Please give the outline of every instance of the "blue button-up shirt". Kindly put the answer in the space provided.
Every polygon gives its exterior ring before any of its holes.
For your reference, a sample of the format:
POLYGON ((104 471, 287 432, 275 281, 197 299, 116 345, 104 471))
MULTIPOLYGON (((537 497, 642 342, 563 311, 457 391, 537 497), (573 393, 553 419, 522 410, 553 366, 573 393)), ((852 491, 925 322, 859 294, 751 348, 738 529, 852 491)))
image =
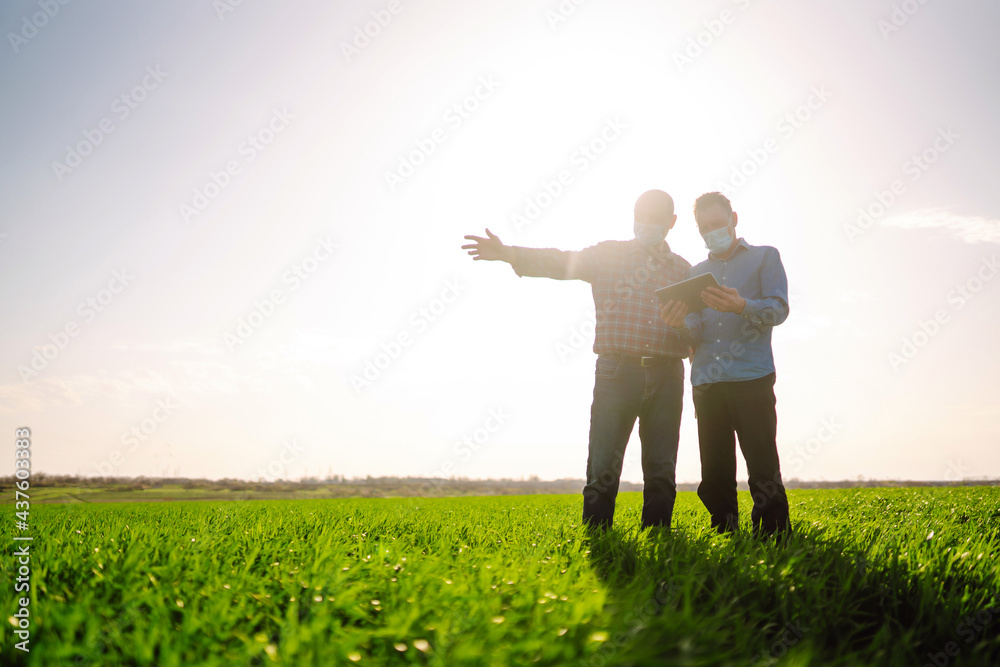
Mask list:
POLYGON ((710 252, 709 258, 690 269, 688 278, 711 272, 721 286, 736 288, 747 304, 742 314, 724 313, 708 308, 687 315, 684 328, 676 329, 682 342, 695 346, 695 356, 692 363, 691 380, 693 386, 717 382, 753 380, 775 372, 771 343, 771 328, 784 322, 789 313, 787 279, 778 250, 769 246, 752 246, 741 238, 732 255, 723 261, 710 252))

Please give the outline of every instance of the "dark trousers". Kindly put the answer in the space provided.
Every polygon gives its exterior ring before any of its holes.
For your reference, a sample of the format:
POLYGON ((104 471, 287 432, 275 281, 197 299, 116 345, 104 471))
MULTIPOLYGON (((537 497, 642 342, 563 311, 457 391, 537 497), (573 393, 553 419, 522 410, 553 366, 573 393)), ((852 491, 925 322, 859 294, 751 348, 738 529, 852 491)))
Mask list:
POLYGON ((643 527, 658 525, 669 527, 676 493, 675 474, 684 383, 684 367, 680 358, 672 359, 662 365, 645 367, 622 364, 614 355, 600 355, 597 361, 594 396, 592 407, 586 485, 584 489, 583 522, 587 525, 609 528, 612 523, 626 446, 637 418, 642 452, 641 456, 644 484, 641 523, 643 527))
POLYGON ((737 435, 749 474, 749 485, 754 503, 751 516, 754 533, 769 535, 790 530, 788 501, 781 477, 776 442, 775 377, 773 373, 755 380, 709 383, 693 387, 693 397, 698 425, 702 478, 697 493, 711 515, 712 524, 720 533, 737 530, 738 520, 735 443, 737 435))

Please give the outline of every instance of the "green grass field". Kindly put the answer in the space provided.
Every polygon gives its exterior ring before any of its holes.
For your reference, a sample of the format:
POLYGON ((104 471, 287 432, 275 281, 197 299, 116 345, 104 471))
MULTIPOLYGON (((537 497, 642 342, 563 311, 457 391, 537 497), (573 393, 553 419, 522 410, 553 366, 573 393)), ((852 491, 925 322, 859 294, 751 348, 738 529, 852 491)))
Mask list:
MULTIPOLYGON (((719 537, 707 529, 708 517, 694 493, 679 493, 672 532, 638 531, 640 494, 621 494, 613 532, 590 537, 580 525, 581 496, 532 496, 32 505, 31 654, 16 651, 7 621, 0 662, 45 665, 268 665, 674 665, 1000 665, 1000 488, 957 488, 790 491, 789 498, 797 534, 784 545, 763 544, 746 537, 719 537)), ((0 562, 4 618, 14 613, 16 561, 10 554, 0 562)), ((749 495, 742 493, 740 510, 749 517, 749 495)), ((11 521, 4 521, 7 544, 13 544, 11 521)))

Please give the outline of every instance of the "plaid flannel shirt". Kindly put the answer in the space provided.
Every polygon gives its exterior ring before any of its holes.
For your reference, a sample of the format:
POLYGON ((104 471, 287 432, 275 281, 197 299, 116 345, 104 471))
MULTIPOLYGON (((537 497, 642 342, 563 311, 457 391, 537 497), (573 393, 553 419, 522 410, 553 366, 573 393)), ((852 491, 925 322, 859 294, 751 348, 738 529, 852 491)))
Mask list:
POLYGON ((578 251, 513 247, 515 258, 511 265, 518 276, 545 277, 562 280, 579 279, 591 283, 596 310, 596 332, 593 350, 596 354, 621 353, 630 355, 688 357, 689 349, 660 318, 661 305, 653 291, 686 279, 691 264, 672 252, 665 240, 647 249, 634 240, 626 241, 605 241, 578 251))

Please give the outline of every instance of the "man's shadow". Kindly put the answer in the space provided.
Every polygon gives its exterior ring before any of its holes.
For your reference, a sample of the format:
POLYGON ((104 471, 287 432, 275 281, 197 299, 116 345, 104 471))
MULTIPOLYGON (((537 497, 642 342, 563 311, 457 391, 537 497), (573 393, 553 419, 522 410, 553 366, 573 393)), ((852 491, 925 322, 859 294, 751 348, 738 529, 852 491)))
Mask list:
MULTIPOLYGON (((992 583, 955 571, 925 574, 894 557, 874 557, 865 549, 810 527, 796 527, 795 532, 781 543, 753 537, 747 529, 735 535, 719 535, 707 527, 683 525, 667 528, 642 529, 626 520, 609 531, 586 529, 590 566, 611 592, 607 606, 623 626, 612 664, 665 664, 689 659, 690 646, 699 642, 697 633, 684 634, 704 620, 718 636, 741 637, 742 649, 732 648, 728 658, 760 665, 772 663, 793 650, 818 664, 841 663, 844 651, 858 651, 875 664, 1000 665, 1000 594, 992 583), (747 641, 749 635, 752 650, 745 656, 747 641), (879 654, 877 647, 888 648, 888 655, 879 654), (729 624, 743 627, 726 629, 726 617, 729 624)), ((725 646, 715 646, 719 655, 726 652, 725 646)))

